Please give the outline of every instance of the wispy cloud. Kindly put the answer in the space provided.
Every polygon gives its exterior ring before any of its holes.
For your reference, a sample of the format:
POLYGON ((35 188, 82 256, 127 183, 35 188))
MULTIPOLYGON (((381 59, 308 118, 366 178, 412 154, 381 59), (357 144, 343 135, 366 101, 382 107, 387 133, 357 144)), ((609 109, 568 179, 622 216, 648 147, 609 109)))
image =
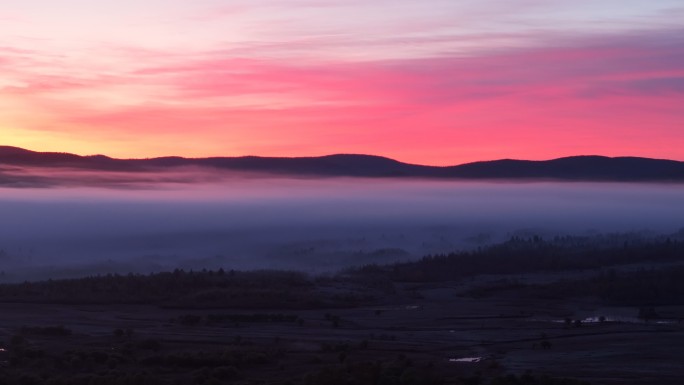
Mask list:
MULTIPOLYGON (((624 7, 591 7, 583 0, 573 7, 567 1, 467 2, 433 1, 426 5, 410 1, 386 2, 289 1, 206 3, 207 7, 188 7, 174 0, 164 9, 150 3, 140 7, 140 15, 130 16, 135 7, 124 1, 115 12, 134 26, 120 37, 105 25, 82 40, 58 36, 43 42, 0 37, 0 124, 13 134, 23 131, 75 152, 106 152, 119 155, 179 153, 189 155, 262 153, 276 155, 317 154, 335 152, 373 152, 422 163, 448 163, 519 154, 537 158, 584 153, 652 155, 664 143, 675 144, 683 140, 676 130, 684 123, 682 80, 684 73, 684 30, 670 26, 665 9, 677 9, 668 0, 647 6, 628 1, 624 7), (126 36, 134 30, 146 36, 139 44, 126 36), (640 19, 644 23, 628 26, 628 21, 640 19), (540 138, 546 143, 541 147, 531 142, 540 138), (592 26, 597 19, 607 30, 592 26), (92 143, 102 143, 98 149, 88 149, 92 143)), ((666 156, 684 159, 684 154, 673 148, 666 156)), ((23 11, 38 20, 43 10, 23 11)), ((34 33, 30 38, 47 38, 47 34, 34 33)), ((0 141, 12 142, 0 132, 0 141)))

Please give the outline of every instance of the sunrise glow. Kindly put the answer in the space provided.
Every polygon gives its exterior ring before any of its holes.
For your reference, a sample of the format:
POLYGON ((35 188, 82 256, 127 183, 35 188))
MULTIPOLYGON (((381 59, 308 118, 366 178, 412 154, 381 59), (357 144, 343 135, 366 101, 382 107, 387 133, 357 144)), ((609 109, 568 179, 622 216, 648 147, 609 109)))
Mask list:
POLYGON ((159 0, 96 2, 81 0, 8 0, 0 7, 0 143, 38 150, 130 157, 177 155, 197 157, 223 155, 303 156, 342 153, 377 154, 415 163, 442 165, 501 158, 546 159, 579 154, 628 155, 684 160, 684 8, 679 0, 473 1, 389 1, 205 0, 201 1, 159 0))

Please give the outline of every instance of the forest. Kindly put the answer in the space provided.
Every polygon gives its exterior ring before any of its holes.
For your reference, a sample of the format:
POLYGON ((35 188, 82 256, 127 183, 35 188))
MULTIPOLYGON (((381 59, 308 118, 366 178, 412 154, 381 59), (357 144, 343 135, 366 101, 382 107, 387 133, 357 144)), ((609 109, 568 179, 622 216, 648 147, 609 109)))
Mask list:
MULTIPOLYGON (((316 384, 481 384, 485 385, 649 383, 651 377, 637 373, 622 382, 605 377, 625 364, 616 358, 606 358, 601 367, 573 371, 542 364, 556 353, 581 366, 586 346, 600 340, 609 346, 612 339, 629 335, 640 336, 640 344, 658 345, 661 337, 677 341, 683 334, 684 302, 684 241, 681 232, 664 236, 640 234, 513 238, 500 244, 387 265, 367 265, 326 274, 313 275, 295 271, 179 270, 148 274, 106 275, 0 285, 0 301, 5 317, 0 337, 0 382, 4 384, 316 384), (627 321, 610 315, 610 309, 624 309, 638 321, 627 321), (586 308, 596 309, 598 322, 593 324, 586 308)), ((674 372, 657 373, 660 383, 675 383, 674 372)), ((606 354, 625 355, 636 347, 624 346, 625 351, 606 350, 606 354)), ((673 350, 662 350, 663 357, 671 357, 673 350)))

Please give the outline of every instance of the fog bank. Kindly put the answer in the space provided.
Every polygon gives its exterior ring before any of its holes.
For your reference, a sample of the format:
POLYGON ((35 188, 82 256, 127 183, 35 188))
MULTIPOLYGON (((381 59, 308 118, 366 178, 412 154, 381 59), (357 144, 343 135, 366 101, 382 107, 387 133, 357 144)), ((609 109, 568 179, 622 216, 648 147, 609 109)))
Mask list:
POLYGON ((0 189, 0 266, 3 280, 81 275, 97 272, 159 271, 175 268, 288 268, 315 271, 332 270, 351 265, 409 259, 431 254, 475 247, 502 240, 515 234, 537 234, 545 236, 599 232, 649 231, 657 233, 675 232, 684 226, 684 186, 677 184, 581 183, 535 182, 483 182, 342 178, 299 179, 279 177, 234 176, 219 179, 202 177, 188 171, 192 181, 167 175, 152 180, 138 174, 136 182, 99 184, 89 187, 65 185, 0 189))

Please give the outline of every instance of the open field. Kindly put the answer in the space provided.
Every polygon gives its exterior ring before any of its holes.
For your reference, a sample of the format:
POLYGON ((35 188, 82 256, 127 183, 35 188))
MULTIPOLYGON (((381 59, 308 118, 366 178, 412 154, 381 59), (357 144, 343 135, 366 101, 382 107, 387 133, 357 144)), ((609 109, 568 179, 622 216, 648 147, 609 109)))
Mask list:
MULTIPOLYGON (((531 373, 536 376, 570 377, 596 384, 678 384, 683 372, 680 359, 684 342, 684 307, 664 307, 657 310, 669 318, 647 321, 637 318, 638 309, 630 307, 606 307, 591 299, 565 301, 519 298, 511 291, 485 298, 474 298, 468 294, 475 286, 492 285, 491 276, 487 281, 475 279, 434 283, 395 283, 385 301, 374 299, 371 304, 323 309, 289 309, 280 307, 242 310, 229 308, 177 308, 150 304, 130 305, 3 303, 0 307, 0 339, 5 341, 2 373, 19 376, 21 383, 217 383, 281 384, 346 383, 339 375, 349 376, 351 383, 486 383, 504 375, 531 373)), ((324 281, 314 291, 329 290, 324 281)))

